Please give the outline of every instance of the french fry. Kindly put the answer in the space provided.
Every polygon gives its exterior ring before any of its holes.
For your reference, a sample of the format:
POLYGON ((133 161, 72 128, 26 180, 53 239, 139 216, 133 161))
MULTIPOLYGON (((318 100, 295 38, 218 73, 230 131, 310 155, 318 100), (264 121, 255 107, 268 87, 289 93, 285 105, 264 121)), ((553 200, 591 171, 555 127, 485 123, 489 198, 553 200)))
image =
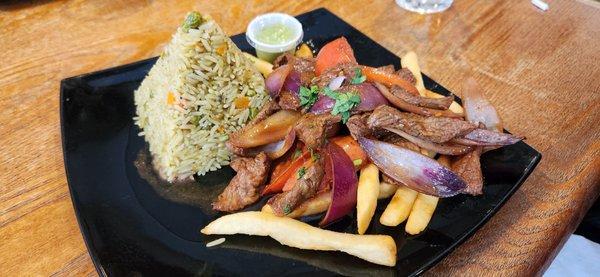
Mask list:
POLYGON ((313 58, 313 54, 312 51, 309 46, 305 43, 303 43, 298 49, 295 53, 295 56, 305 58, 313 58))
POLYGON ((380 181, 380 187, 379 192, 378 199, 383 199, 388 198, 395 194, 395 193, 398 188, 398 186, 394 184, 391 184, 386 182, 380 181))
POLYGON ((318 228, 288 217, 280 217, 267 213, 251 211, 230 214, 217 219, 209 224, 200 231, 205 235, 223 235, 240 234, 264 236, 270 236, 281 244, 302 249, 333 251, 341 251, 373 263, 388 266, 396 266, 396 245, 392 237, 385 235, 359 235, 335 232, 318 228))
POLYGON ((405 227, 405 231, 411 235, 415 235, 423 231, 427 226, 434 212, 438 202, 439 198, 437 197, 419 193, 415 201, 409 216, 405 227))
MULTIPOLYGON (((439 198, 434 196, 427 195, 419 193, 416 199, 406 225, 405 227, 405 231, 410 234, 414 235, 419 233, 424 230, 427 226, 436 208, 439 198)), ((449 167, 450 165, 450 157, 445 155, 441 155, 437 160, 443 165, 449 167)))
POLYGON ((417 55, 414 51, 410 51, 404 55, 401 59, 401 64, 402 68, 406 68, 409 69, 416 79, 416 83, 415 86, 419 92, 420 96, 426 96, 425 91, 426 91, 421 73, 420 67, 418 61, 417 55))
POLYGON ((262 75, 266 77, 267 76, 273 71, 273 65, 270 63, 266 61, 260 59, 251 54, 244 52, 244 56, 250 60, 254 66, 262 75))
POLYGON ((364 234, 368 227, 375 212, 380 185, 379 182, 379 170, 375 165, 371 163, 361 169, 358 183, 357 194, 357 220, 358 234, 364 234))
POLYGON ((407 219, 411 211, 414 202, 417 196, 417 192, 405 186, 399 186, 393 197, 381 216, 380 219, 380 224, 387 226, 396 226, 398 225, 407 219))

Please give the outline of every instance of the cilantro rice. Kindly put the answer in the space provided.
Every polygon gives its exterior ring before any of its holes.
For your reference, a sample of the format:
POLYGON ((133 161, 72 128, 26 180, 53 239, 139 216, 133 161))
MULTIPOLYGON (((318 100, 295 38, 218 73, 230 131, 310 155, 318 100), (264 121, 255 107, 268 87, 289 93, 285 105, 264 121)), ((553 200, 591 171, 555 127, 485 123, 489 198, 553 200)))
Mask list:
POLYGON ((264 80, 242 53, 210 16, 192 12, 187 17, 135 93, 136 116, 133 121, 143 130, 140 134, 144 136, 149 145, 155 167, 161 176, 170 182, 190 178, 195 174, 202 175, 209 171, 216 170, 229 163, 230 154, 225 145, 229 134, 241 128, 269 98, 265 91, 264 80))

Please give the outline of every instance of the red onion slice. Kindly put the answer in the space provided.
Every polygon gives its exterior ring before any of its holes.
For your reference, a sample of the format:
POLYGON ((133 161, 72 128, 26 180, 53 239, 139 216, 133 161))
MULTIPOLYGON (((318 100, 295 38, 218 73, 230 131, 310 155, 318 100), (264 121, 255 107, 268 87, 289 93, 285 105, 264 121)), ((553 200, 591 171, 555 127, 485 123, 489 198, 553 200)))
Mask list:
POLYGON ((265 152, 270 159, 273 160, 278 158, 282 156, 291 148, 294 143, 296 136, 294 129, 293 129, 288 133, 284 139, 258 147, 250 149, 249 154, 251 156, 255 156, 261 152, 265 152))
POLYGON ((479 145, 490 146, 500 146, 511 145, 516 143, 523 139, 522 137, 518 137, 507 133, 502 133, 494 131, 483 129, 475 129, 463 137, 466 139, 484 144, 479 144, 479 145))
POLYGON ((321 114, 330 112, 333 108, 335 104, 335 100, 331 98, 328 96, 321 94, 318 99, 309 111, 310 113, 317 114, 321 114))
POLYGON ((356 205, 358 180, 355 172, 353 163, 343 149, 333 143, 329 143, 326 147, 325 164, 327 166, 326 171, 330 169, 332 181, 332 201, 325 216, 319 224, 320 226, 324 226, 333 222, 353 211, 356 205))
POLYGON ((499 115, 496 110, 483 94, 483 91, 474 78, 468 78, 463 87, 463 98, 462 98, 466 119, 472 122, 479 123, 483 123, 487 129, 502 132, 503 128, 503 125, 499 115))
POLYGON ((344 81, 346 77, 344 76, 338 76, 330 81, 329 86, 328 84, 329 89, 333 90, 337 90, 338 89, 342 86, 343 82, 344 81))
POLYGON ((359 143, 369 157, 382 172, 396 181, 402 183, 419 192, 439 197, 450 197, 463 192, 466 187, 465 181, 452 171, 435 160, 410 150, 392 144, 360 137, 359 143))
POLYGON ((401 130, 393 128, 384 128, 389 131, 397 134, 403 137, 409 141, 413 143, 422 148, 433 151, 440 154, 451 155, 461 155, 472 151, 473 147, 461 145, 455 145, 439 144, 431 142, 409 134, 401 130))
POLYGON ((283 87, 287 90, 292 92, 298 95, 299 89, 301 85, 301 77, 300 73, 294 70, 291 70, 284 83, 283 87))
POLYGON ((364 83, 360 84, 351 86, 354 90, 358 91, 360 95, 361 101, 358 106, 354 108, 354 110, 361 111, 371 111, 378 107, 382 105, 389 105, 388 101, 380 92, 376 87, 369 83, 364 83))
POLYGON ((276 68, 273 72, 267 76, 265 81, 265 85, 272 99, 276 99, 278 96, 283 86, 286 79, 290 72, 292 67, 288 64, 276 68))

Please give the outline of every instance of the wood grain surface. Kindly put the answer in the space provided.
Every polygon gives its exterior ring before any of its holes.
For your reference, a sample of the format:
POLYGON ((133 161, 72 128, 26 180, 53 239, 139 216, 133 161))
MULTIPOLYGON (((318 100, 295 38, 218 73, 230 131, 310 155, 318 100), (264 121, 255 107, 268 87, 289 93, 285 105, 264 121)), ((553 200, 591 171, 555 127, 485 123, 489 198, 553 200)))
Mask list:
POLYGON ((152 1, 135 0, 51 1, 0 1, 0 276, 55 275, 59 276, 96 275, 78 228, 68 191, 61 147, 59 112, 59 83, 62 78, 128 63, 157 55, 187 11, 194 9, 212 14, 228 34, 242 33, 250 19, 261 13, 275 11, 297 14, 324 6, 399 56, 410 49, 418 53, 423 71, 452 91, 459 92, 465 77, 472 76, 479 81, 504 118, 507 129, 527 137, 527 142, 543 153, 542 163, 495 217, 463 245, 427 273, 433 275, 493 275, 506 276, 539 274, 544 271, 600 192, 600 8, 597 3, 585 1, 549 1, 550 9, 546 13, 536 9, 527 1, 485 1, 459 0, 445 13, 426 16, 407 12, 397 7, 392 0, 364 1, 304 1, 152 1))

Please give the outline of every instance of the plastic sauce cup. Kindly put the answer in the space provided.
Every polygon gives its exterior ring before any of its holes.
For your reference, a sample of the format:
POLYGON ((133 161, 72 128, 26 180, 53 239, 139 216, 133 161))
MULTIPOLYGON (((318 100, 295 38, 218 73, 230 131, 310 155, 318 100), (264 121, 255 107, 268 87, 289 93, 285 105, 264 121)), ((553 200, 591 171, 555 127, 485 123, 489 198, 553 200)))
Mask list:
POLYGON ((249 44, 255 48, 258 58, 272 63, 274 59, 285 52, 293 52, 298 44, 302 41, 303 35, 303 31, 301 23, 295 18, 289 15, 281 13, 268 13, 255 17, 249 24, 246 31, 246 38, 249 44), (277 41, 277 43, 270 43, 264 39, 261 39, 262 32, 268 31, 278 27, 282 27, 287 35, 282 41, 277 41))

